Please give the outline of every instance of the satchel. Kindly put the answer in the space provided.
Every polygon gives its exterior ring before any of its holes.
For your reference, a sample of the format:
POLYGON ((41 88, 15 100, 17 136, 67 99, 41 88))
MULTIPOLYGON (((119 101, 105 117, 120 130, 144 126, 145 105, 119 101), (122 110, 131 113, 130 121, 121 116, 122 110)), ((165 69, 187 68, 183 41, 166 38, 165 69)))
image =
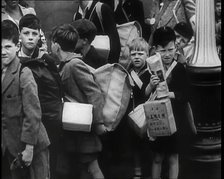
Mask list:
POLYGON ((96 69, 94 73, 95 82, 100 85, 99 86, 104 96, 104 104, 102 110, 103 115, 104 119, 104 124, 106 127, 108 131, 114 131, 118 125, 120 121, 124 115, 127 109, 129 103, 133 82, 128 73, 123 66, 117 63, 113 63, 115 64, 107 64, 96 69))
POLYGON ((88 104, 80 103, 76 102, 75 100, 68 96, 65 96, 65 100, 68 100, 68 102, 64 102, 63 107, 62 117, 63 129, 66 130, 73 131, 77 131, 90 132, 91 130, 92 120, 93 116, 92 109, 93 111, 93 106, 92 104, 88 104))

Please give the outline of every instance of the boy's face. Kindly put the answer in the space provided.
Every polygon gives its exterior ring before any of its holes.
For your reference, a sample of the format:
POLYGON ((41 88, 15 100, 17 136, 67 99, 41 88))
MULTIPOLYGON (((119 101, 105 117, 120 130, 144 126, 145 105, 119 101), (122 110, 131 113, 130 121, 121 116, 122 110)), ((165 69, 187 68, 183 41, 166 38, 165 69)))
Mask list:
POLYGON ((147 53, 145 51, 141 51, 131 50, 130 52, 130 56, 132 64, 133 64, 134 68, 140 69, 141 68, 145 65, 145 62, 147 57, 147 53))
POLYGON ((218 16, 219 17, 221 17, 221 2, 217 2, 215 7, 217 8, 215 9, 218 16))
POLYGON ((8 66, 11 62, 15 59, 17 51, 19 50, 19 44, 15 44, 12 40, 4 39, 2 39, 2 44, 1 57, 2 67, 8 66))
POLYGON ((38 41, 40 38, 40 31, 37 29, 33 29, 25 27, 23 27, 20 33, 20 37, 22 45, 22 47, 27 49, 28 50, 32 50, 36 48, 38 41))
POLYGON ((186 46, 187 46, 187 45, 189 41, 189 39, 183 36, 177 32, 175 30, 176 40, 176 44, 178 49, 183 48, 186 46))
POLYGON ((5 0, 6 3, 9 7, 14 8, 18 6, 19 2, 19 0, 5 0))
POLYGON ((159 45, 157 46, 156 51, 156 52, 160 53, 163 64, 167 65, 171 64, 174 58, 176 52, 176 48, 175 43, 176 42, 172 41, 170 42, 164 47, 163 47, 159 45))

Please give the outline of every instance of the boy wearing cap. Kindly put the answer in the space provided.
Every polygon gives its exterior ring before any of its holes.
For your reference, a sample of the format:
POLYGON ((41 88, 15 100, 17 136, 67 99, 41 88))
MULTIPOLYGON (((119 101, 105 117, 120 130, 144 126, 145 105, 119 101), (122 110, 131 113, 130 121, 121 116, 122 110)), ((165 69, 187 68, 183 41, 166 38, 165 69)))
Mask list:
POLYGON ((75 27, 78 32, 79 36, 79 38, 77 42, 75 52, 77 53, 81 53, 83 57, 82 59, 85 63, 94 68, 97 68, 107 63, 107 59, 103 58, 96 50, 91 44, 94 39, 96 35, 97 30, 95 25, 89 20, 85 19, 81 19, 74 21, 70 24, 74 27, 75 27))
POLYGON ((188 62, 192 56, 193 55, 194 45, 193 31, 190 25, 184 22, 179 22, 179 23, 175 25, 174 30, 176 37, 176 43, 175 41, 177 48, 177 61, 184 64, 188 62))
POLYGON ((21 48, 18 53, 18 56, 21 57, 40 58, 47 51, 42 51, 38 46, 39 41, 40 37, 40 20, 35 15, 31 14, 27 14, 21 18, 19 22, 20 39, 21 43, 21 48))

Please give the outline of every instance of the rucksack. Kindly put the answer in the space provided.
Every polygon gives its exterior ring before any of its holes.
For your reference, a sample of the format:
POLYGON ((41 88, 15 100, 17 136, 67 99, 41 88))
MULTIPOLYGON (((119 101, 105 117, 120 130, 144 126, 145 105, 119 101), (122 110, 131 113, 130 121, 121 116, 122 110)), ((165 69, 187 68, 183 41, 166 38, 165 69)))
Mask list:
POLYGON ((114 131, 120 122, 126 111, 129 104, 129 102, 131 95, 131 91, 132 87, 134 84, 129 74, 122 65, 118 64, 119 63, 116 63, 112 64, 107 64, 98 68, 93 72, 95 80, 95 81, 100 87, 105 99, 105 102, 103 106, 104 125, 105 125, 108 131, 114 131))
POLYGON ((122 49, 122 48, 129 44, 132 40, 138 37, 142 37, 142 28, 139 22, 137 21, 130 21, 132 22, 128 22, 123 24, 117 25, 117 30, 119 35, 121 47, 121 51, 122 49))

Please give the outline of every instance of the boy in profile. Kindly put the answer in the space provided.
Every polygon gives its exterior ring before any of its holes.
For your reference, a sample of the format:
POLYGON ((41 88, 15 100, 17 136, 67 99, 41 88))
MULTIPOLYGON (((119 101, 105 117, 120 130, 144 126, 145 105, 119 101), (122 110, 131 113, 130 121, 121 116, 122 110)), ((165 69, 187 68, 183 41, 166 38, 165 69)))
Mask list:
POLYGON ((107 59, 101 56, 97 51, 93 45, 91 45, 91 44, 95 37, 97 32, 96 25, 95 27, 94 23, 87 19, 81 19, 74 21, 70 24, 74 27, 75 27, 78 32, 79 36, 79 38, 77 42, 75 52, 77 53, 81 53, 83 57, 82 59, 85 63, 94 68, 98 68, 101 66, 106 64, 107 63, 107 59))

